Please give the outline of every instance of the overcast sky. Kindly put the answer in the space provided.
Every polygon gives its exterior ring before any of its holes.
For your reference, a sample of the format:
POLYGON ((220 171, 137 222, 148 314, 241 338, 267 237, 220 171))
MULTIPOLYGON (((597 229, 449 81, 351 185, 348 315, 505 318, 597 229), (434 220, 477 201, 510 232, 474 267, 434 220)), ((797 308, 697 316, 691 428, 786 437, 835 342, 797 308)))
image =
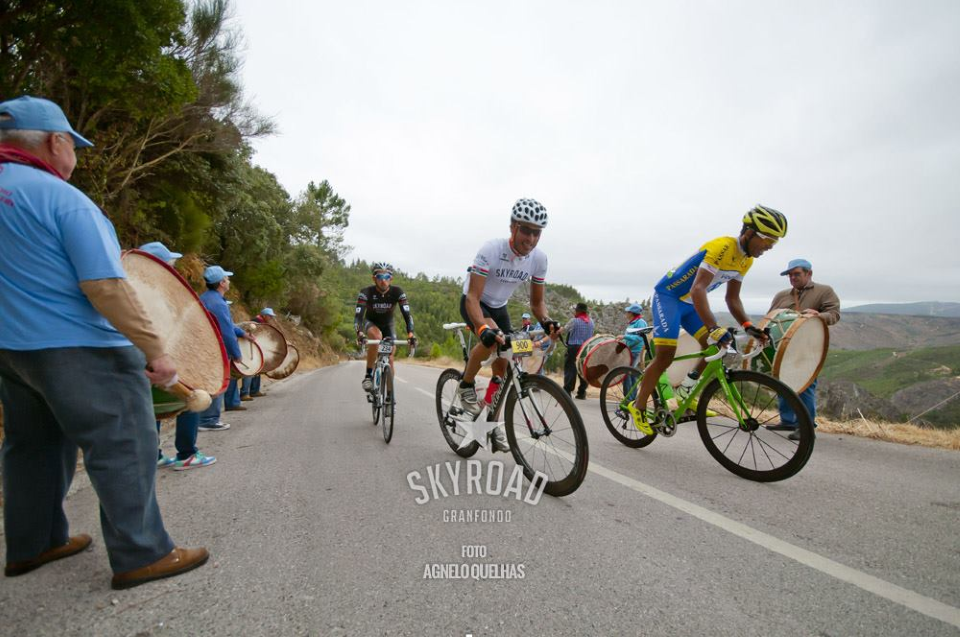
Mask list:
POLYGON ((507 235, 510 209, 517 198, 534 197, 547 207, 551 219, 539 245, 549 256, 548 281, 575 285, 587 298, 611 301, 649 297, 659 277, 715 236, 737 234, 743 213, 758 202, 782 210, 790 221, 789 236, 755 263, 742 288, 748 311, 763 312, 786 280, 778 274, 792 258, 805 257, 814 263, 814 279, 834 286, 844 304, 960 299, 960 1, 816 2, 658 2, 394 1, 306 2, 234 0, 235 22, 246 40, 243 80, 249 100, 278 123, 279 135, 255 142, 255 162, 274 173, 294 197, 311 181, 327 180, 353 206, 346 238, 356 258, 390 261, 407 272, 461 276, 484 240, 507 235))

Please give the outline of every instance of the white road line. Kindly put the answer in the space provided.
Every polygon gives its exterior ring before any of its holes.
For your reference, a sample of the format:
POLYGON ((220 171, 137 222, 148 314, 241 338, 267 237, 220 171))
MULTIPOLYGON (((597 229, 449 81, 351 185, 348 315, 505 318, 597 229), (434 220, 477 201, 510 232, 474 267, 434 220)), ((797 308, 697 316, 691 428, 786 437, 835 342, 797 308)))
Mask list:
POLYGON ((588 467, 590 471, 742 538, 828 575, 932 618, 939 620, 960 628, 960 609, 954 607, 849 567, 807 550, 796 546, 714 512, 609 469, 591 461, 588 467))
POLYGON ((402 383, 407 384, 408 382, 408 381, 400 377, 395 375, 394 378, 402 383))
MULTIPOLYGON (((927 616, 960 628, 960 609, 873 576, 787 542, 697 505, 590 461, 588 469, 594 473, 760 546, 835 578, 927 616)), ((540 446, 545 450, 572 461, 573 457, 546 446, 540 446)), ((417 391, 432 398, 434 394, 416 386, 417 391)))

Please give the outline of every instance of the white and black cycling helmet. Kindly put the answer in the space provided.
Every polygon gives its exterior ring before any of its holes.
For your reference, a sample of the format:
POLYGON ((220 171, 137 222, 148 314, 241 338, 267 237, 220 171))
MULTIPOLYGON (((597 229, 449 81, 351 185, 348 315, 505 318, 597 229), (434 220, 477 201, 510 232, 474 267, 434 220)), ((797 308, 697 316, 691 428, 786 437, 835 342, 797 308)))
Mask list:
POLYGON ((548 220, 547 212, 544 206, 535 200, 526 198, 517 200, 512 209, 511 221, 524 222, 542 228, 546 227, 548 220))
POLYGON ((378 273, 383 272, 389 274, 393 274, 393 267, 390 263, 386 262, 374 262, 371 268, 371 272, 375 275, 378 273))

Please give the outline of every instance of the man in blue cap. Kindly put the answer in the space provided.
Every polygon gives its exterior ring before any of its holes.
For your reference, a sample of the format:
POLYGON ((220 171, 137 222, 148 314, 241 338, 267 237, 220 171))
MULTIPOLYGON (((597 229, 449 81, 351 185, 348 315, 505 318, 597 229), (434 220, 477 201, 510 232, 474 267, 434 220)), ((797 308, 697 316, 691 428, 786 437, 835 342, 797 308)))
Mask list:
MULTIPOLYGON (((202 303, 217 321, 228 357, 232 360, 240 360, 242 355, 237 338, 254 339, 233 322, 225 296, 230 287, 230 277, 234 274, 218 265, 213 265, 205 268, 204 275, 207 289, 200 297, 202 303)), ((209 408, 201 414, 199 431, 224 431, 230 428, 230 424, 220 421, 221 411, 225 403, 228 410, 246 410, 239 403, 237 379, 231 379, 226 392, 214 398, 209 408)))
POLYGON ((75 472, 78 446, 100 503, 103 538, 113 572, 112 587, 119 590, 183 573, 207 562, 207 550, 176 548, 165 529, 155 496, 156 444, 150 382, 165 386, 175 378, 176 368, 122 268, 117 237, 112 223, 92 201, 67 182, 77 164, 75 149, 93 145, 73 130, 59 106, 45 99, 23 97, 0 103, 0 322, 0 399, 4 406, 3 477, 7 577, 17 576, 85 550, 93 540, 86 534, 71 536, 63 504, 75 472))
MULTIPOLYGON (((812 264, 807 259, 799 258, 790 261, 786 269, 781 272, 781 276, 788 276, 791 287, 776 294, 768 311, 779 309, 792 309, 803 316, 822 318, 828 327, 840 321, 840 300, 831 286, 812 282, 812 264)), ((767 427, 772 430, 790 431, 789 439, 798 440, 796 413, 784 401, 780 401, 781 423, 767 427)), ((816 394, 817 378, 799 395, 816 427, 816 394)))
MULTIPOLYGON (((157 468, 171 468, 178 471, 186 470, 208 466, 216 462, 216 457, 203 454, 196 446, 200 417, 199 413, 186 410, 176 416, 175 444, 177 451, 176 456, 165 456, 158 447, 157 468)), ((140 246, 139 250, 146 252, 162 260, 172 267, 183 254, 170 251, 162 242, 155 241, 140 246)), ((161 424, 159 420, 155 422, 159 436, 161 424)))
POLYGON ((633 303, 624 308, 628 323, 625 332, 624 341, 631 350, 632 358, 632 363, 636 365, 642 361, 643 353, 643 338, 635 333, 627 333, 626 330, 643 328, 647 327, 647 323, 643 318, 643 307, 638 303, 633 303))

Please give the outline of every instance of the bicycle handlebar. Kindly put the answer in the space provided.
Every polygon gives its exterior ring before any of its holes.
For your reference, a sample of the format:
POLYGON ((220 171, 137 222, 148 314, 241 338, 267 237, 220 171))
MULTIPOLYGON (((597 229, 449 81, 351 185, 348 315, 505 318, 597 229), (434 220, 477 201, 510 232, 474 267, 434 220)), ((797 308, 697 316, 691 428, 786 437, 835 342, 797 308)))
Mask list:
POLYGON ((452 330, 461 329, 467 327, 467 323, 447 323, 442 326, 444 330, 452 330))
POLYGON ((388 340, 393 343, 399 345, 408 345, 408 340, 379 339, 364 339, 364 343, 367 345, 376 345, 380 344, 384 340, 388 340))

